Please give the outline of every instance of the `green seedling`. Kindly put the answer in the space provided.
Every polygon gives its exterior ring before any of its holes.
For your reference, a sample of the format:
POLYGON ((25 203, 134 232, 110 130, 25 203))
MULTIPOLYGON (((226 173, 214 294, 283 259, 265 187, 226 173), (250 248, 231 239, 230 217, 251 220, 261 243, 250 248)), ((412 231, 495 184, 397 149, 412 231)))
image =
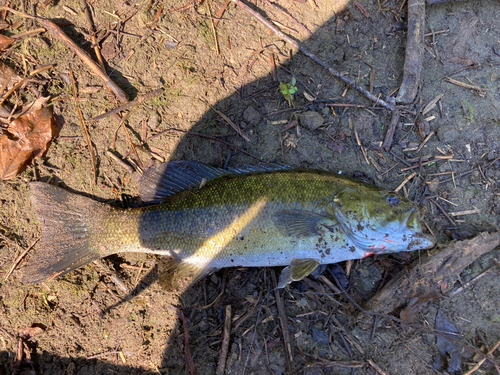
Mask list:
POLYGON ((289 103, 292 103, 294 93, 297 92, 296 81, 295 77, 292 77, 291 81, 288 83, 284 83, 280 82, 279 87, 279 88, 285 99, 289 101, 289 103))

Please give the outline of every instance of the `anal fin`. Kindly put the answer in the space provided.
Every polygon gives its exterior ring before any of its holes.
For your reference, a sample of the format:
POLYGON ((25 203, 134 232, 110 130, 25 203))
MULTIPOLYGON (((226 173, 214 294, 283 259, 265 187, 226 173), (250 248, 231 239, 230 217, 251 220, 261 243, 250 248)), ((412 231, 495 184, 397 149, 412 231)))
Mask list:
POLYGON ((217 268, 203 268, 172 257, 163 257, 160 261, 158 269, 160 284, 165 291, 174 292, 182 292, 192 285, 206 276, 218 270, 217 268))

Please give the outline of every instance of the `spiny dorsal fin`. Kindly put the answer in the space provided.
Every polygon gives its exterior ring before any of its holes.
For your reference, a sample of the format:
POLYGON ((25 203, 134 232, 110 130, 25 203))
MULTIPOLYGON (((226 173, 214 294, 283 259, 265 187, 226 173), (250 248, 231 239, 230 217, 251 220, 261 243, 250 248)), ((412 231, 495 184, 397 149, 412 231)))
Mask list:
POLYGON ((291 167, 278 165, 260 166, 254 166, 246 165, 241 168, 230 168, 226 170, 219 168, 208 166, 196 161, 188 160, 182 160, 158 164, 146 170, 141 178, 139 188, 139 195, 144 202, 152 203, 160 203, 169 197, 181 191, 200 187, 203 182, 209 181, 222 176, 231 175, 237 175, 288 169, 291 167))
POLYGON ((317 259, 299 259, 293 258, 290 265, 282 270, 279 280, 278 284, 278 288, 283 288, 287 285, 293 281, 299 281, 307 276, 317 268, 320 263, 317 259))

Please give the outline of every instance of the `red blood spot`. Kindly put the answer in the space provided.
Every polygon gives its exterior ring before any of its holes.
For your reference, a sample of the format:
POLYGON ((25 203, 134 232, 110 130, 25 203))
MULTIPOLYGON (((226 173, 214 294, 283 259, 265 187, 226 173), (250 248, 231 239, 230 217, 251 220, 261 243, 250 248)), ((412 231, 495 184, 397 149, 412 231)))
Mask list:
POLYGON ((363 258, 365 258, 373 254, 373 252, 364 252, 363 258))
POLYGON ((395 242, 389 239, 390 238, 385 238, 385 242, 391 243, 395 243, 395 242))

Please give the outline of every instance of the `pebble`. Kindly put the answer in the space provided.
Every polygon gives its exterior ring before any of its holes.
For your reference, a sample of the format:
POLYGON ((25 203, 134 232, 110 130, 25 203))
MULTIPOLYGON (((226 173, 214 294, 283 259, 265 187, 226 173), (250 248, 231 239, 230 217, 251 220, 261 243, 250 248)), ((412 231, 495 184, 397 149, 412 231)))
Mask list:
POLYGON ((260 121, 262 116, 261 115, 256 109, 251 106, 250 106, 244 111, 243 115, 243 119, 249 124, 254 126, 258 124, 260 121))
POLYGON ((302 126, 307 127, 311 130, 313 131, 320 127, 324 122, 324 120, 322 116, 317 112, 313 111, 308 111, 299 115, 300 122, 302 126))

